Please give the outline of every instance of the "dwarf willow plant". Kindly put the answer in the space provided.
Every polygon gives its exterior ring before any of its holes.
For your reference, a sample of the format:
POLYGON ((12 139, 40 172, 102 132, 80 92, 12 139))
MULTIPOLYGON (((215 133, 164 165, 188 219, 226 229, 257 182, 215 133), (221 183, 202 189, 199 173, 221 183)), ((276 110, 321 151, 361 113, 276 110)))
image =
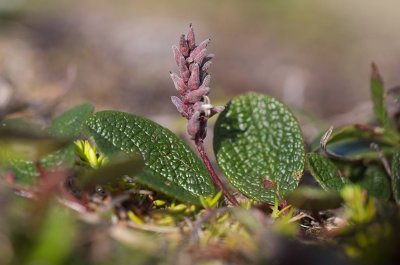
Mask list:
MULTIPOLYGON (((369 195, 384 200, 394 199, 398 204, 400 199, 400 154, 400 137, 396 121, 391 119, 386 110, 384 98, 385 94, 382 80, 374 64, 371 79, 371 90, 376 117, 382 126, 357 124, 329 130, 311 145, 309 154, 305 154, 305 145, 299 124, 289 108, 271 96, 250 92, 233 98, 225 107, 213 106, 210 99, 210 86, 211 76, 208 72, 214 55, 207 54, 208 39, 197 45, 192 25, 187 35, 181 35, 179 45, 173 47, 174 58, 178 66, 178 74, 171 73, 171 78, 179 95, 171 98, 178 111, 187 121, 187 133, 194 142, 200 158, 193 152, 189 146, 168 129, 146 118, 119 111, 108 111, 94 112, 94 107, 89 104, 79 105, 58 117, 36 137, 53 140, 54 144, 41 156, 14 156, 12 146, 3 144, 0 162, 4 172, 11 172, 14 181, 29 185, 41 177, 39 165, 49 172, 58 168, 75 170, 77 189, 88 190, 124 175, 130 175, 135 185, 143 186, 180 201, 206 207, 215 207, 219 198, 215 186, 232 205, 238 205, 237 199, 216 173, 204 148, 208 119, 219 113, 214 130, 213 148, 218 165, 232 187, 253 201, 274 204, 278 201, 285 205, 284 199, 296 189, 303 174, 305 165, 312 175, 324 190, 338 193, 349 184, 354 182, 367 190, 369 195), (99 169, 93 173, 81 172, 84 166, 99 169), (62 148, 55 143, 63 142, 62 148)), ((23 139, 29 138, 15 121, 3 121, 0 133, 8 143, 17 136, 23 139)), ((315 205, 315 198, 327 201, 322 205, 337 205, 336 201, 332 202, 329 194, 310 198, 302 195, 303 205, 315 205)), ((26 143, 26 148, 36 148, 26 143)), ((321 208, 322 204, 315 207, 321 208)))

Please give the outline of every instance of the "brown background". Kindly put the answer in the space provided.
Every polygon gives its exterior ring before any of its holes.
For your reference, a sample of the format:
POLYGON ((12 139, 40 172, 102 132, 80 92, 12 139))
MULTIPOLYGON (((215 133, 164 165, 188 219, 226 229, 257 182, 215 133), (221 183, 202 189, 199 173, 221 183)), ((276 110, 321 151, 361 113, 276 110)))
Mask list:
POLYGON ((368 84, 371 60, 378 64, 388 87, 400 84, 400 2, 395 0, 368 1, 364 0, 326 0, 322 1, 302 0, 250 1, 212 0, 194 1, 175 0, 163 1, 94 0, 72 1, 18 0, 0 0, 0 76, 10 82, 15 99, 28 101, 36 110, 52 102, 68 86, 71 90, 63 96, 54 113, 58 113, 74 104, 85 101, 93 102, 98 109, 120 109, 152 118, 173 129, 175 122, 181 122, 168 98, 176 93, 169 78, 169 70, 176 70, 170 46, 176 43, 181 33, 186 33, 189 22, 194 24, 198 41, 209 37, 213 40, 208 50, 217 55, 210 71, 213 77, 211 98, 217 103, 224 104, 233 96, 251 90, 271 94, 294 107, 307 133, 315 134, 316 130, 310 128, 310 124, 319 124, 320 129, 331 123, 335 125, 367 119, 370 112, 368 84), (330 117, 323 123, 315 122, 315 118, 330 117))

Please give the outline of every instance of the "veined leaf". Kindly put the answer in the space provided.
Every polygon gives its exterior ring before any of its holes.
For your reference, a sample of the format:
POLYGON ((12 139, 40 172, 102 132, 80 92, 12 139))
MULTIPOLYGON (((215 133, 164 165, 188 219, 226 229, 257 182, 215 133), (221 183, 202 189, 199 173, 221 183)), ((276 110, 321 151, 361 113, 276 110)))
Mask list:
POLYGON ((253 93, 249 93, 234 98, 220 115, 216 123, 214 134, 214 148, 218 163, 222 170, 234 187, 250 198, 260 201, 274 203, 274 196, 278 193, 281 197, 287 192, 296 188, 303 173, 304 165, 304 144, 299 124, 293 115, 284 104, 269 96, 253 93))
POLYGON ((126 113, 114 111, 105 111, 96 113, 87 121, 88 133, 93 137, 99 148, 103 152, 107 155, 114 153, 118 150, 130 154, 141 154, 143 158, 146 167, 143 173, 136 175, 137 181, 159 191, 183 201, 188 201, 196 204, 200 204, 199 197, 213 196, 214 192, 214 187, 209 175, 200 160, 186 144, 167 129, 147 119, 126 113))
POLYGON ((398 152, 393 156, 392 163, 392 176, 393 174, 392 183, 392 189, 394 197, 395 200, 398 205, 400 205, 400 152, 398 152))
POLYGON ((47 130, 40 126, 23 119, 14 119, 2 121, 2 126, 0 130, 0 163, 6 172, 11 171, 15 181, 22 185, 29 185, 33 184, 38 180, 39 174, 36 168, 34 161, 40 161, 46 170, 50 170, 57 167, 71 167, 74 161, 74 155, 72 146, 68 144, 68 139, 61 139, 56 136, 52 136, 48 134, 47 130))
MULTIPOLYGON (((23 185, 28 185, 35 184, 38 179, 39 175, 35 163, 31 160, 26 160, 14 159, 9 161, 9 165, 7 167, 13 172, 13 176, 16 182, 23 185)), ((74 149, 72 145, 66 147, 46 156, 40 160, 41 165, 47 170, 51 171, 60 168, 71 168, 74 163, 74 149)))
MULTIPOLYGON (((52 170, 59 167, 68 168, 72 167, 74 163, 74 149, 70 140, 80 134, 87 118, 93 113, 94 107, 90 104, 83 104, 69 110, 62 114, 54 120, 48 129, 37 126, 29 125, 28 121, 17 119, 19 120, 4 121, 0 130, 0 135, 2 139, 7 139, 6 144, 14 149, 13 153, 4 164, 13 172, 14 179, 18 182, 25 185, 35 183, 39 175, 34 161, 40 161, 46 170, 52 170), (24 150, 23 152, 18 150, 24 150)), ((2 153, 0 151, 0 161, 2 157, 2 153)))
POLYGON ((14 179, 19 183, 25 185, 34 184, 39 176, 38 172, 35 165, 35 161, 40 161, 46 170, 52 170, 60 167, 69 168, 74 164, 74 150, 72 145, 70 139, 79 135, 86 120, 93 111, 93 106, 89 104, 83 104, 72 109, 66 112, 54 120, 50 127, 47 129, 23 119, 16 119, 3 121, 0 130, 0 160, 6 169, 12 171, 14 179))
POLYGON ((312 176, 314 177, 324 190, 331 191, 339 192, 346 184, 351 183, 346 179, 341 177, 334 163, 322 156, 316 153, 310 153, 306 155, 306 164, 312 176))

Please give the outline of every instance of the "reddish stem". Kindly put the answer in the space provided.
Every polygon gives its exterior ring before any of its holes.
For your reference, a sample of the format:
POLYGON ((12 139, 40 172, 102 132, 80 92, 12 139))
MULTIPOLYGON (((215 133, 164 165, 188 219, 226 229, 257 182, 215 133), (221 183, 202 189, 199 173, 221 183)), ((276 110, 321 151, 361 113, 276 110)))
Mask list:
POLYGON ((211 163, 205 151, 203 143, 203 140, 196 140, 195 143, 197 149, 203 162, 205 165, 212 179, 215 184, 222 192, 225 197, 235 206, 239 206, 239 204, 235 197, 231 195, 225 187, 213 168, 211 163))

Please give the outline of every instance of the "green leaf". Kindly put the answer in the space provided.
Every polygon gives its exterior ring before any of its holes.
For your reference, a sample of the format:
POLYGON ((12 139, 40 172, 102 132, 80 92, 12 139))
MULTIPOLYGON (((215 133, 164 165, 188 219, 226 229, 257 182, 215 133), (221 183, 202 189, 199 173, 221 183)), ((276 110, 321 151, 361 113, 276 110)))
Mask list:
MULTIPOLYGON (((9 161, 9 164, 7 168, 9 168, 13 174, 13 177, 16 182, 23 185, 30 185, 35 184, 39 177, 39 173, 37 170, 35 163, 31 160, 26 160, 14 159, 9 161)), ((67 169, 72 167, 74 163, 74 149, 72 144, 66 147, 57 151, 52 154, 45 156, 40 162, 44 168, 49 171, 54 170, 58 168, 62 168, 67 169)))
POLYGON ((11 160, 8 165, 7 168, 8 169, 12 172, 14 181, 23 185, 30 185, 35 184, 39 177, 39 173, 36 169, 35 165, 33 161, 25 160, 11 160))
POLYGON ((91 104, 86 103, 77 106, 65 112, 53 120, 49 128, 49 132, 54 135, 61 137, 73 138, 79 136, 86 121, 93 112, 95 107, 91 104))
POLYGON ((183 201, 187 201, 200 205, 199 197, 214 196, 214 186, 206 169, 203 165, 200 160, 186 144, 167 129, 145 118, 121 112, 113 111, 104 111, 96 113, 87 121, 88 133, 92 135, 100 150, 107 155, 113 154, 117 150, 122 151, 128 154, 142 154, 146 168, 143 173, 136 175, 137 181, 159 191, 183 201))
POLYGON ((371 93, 372 99, 374 112, 376 117, 383 126, 388 133, 394 132, 396 131, 395 126, 392 120, 390 119, 386 109, 385 100, 385 90, 382 78, 377 67, 373 62, 372 66, 371 81, 370 79, 371 93))
POLYGON ((61 139, 57 136, 51 136, 46 129, 25 119, 13 119, 1 122, 0 137, 0 165, 6 172, 11 171, 16 182, 23 185, 29 185, 34 184, 37 180, 39 175, 34 162, 39 160, 46 170, 52 170, 59 167, 70 168, 74 162, 74 152, 73 147, 67 139, 61 139))
POLYGON ((306 210, 315 211, 320 211, 330 209, 339 208, 342 202, 342 199, 339 193, 331 191, 325 191, 318 188, 314 188, 305 186, 302 186, 287 195, 286 198, 287 202, 297 208, 306 210))
MULTIPOLYGON (((354 125, 346 126, 341 128, 335 129, 331 135, 326 145, 326 152, 330 155, 347 159, 348 160, 376 160, 379 158, 376 151, 370 147, 371 143, 375 143, 379 145, 381 150, 386 154, 392 153, 395 149, 393 145, 397 144, 396 140, 384 134, 384 128, 365 125, 356 124, 354 125)), ((321 135, 314 140, 312 144, 311 150, 316 151, 320 148, 320 141, 321 135)))
POLYGON ((395 200, 398 205, 400 205, 400 152, 398 152, 393 156, 392 161, 392 176, 393 174, 392 183, 392 189, 394 197, 395 200))
POLYGON ((348 180, 340 176, 338 169, 333 162, 326 158, 316 153, 310 153, 306 155, 306 164, 312 176, 314 177, 324 190, 331 191, 339 192, 346 184, 350 183, 348 180))
POLYGON ((43 166, 46 170, 50 170, 61 167, 66 169, 70 168, 74 165, 75 161, 75 157, 74 148, 73 144, 70 144, 70 145, 51 154, 45 157, 40 161, 43 166))
POLYGON ((70 142, 70 138, 77 137, 81 132, 87 118, 93 113, 94 107, 90 104, 82 104, 67 111, 55 119, 47 130, 26 120, 20 119, 16 119, 2 122, 0 132, 0 161, 13 172, 14 179, 20 184, 29 185, 35 183, 39 176, 34 161, 40 161, 46 170, 53 170, 58 167, 69 168, 73 166, 74 162, 74 149, 70 142))
POLYGON ((363 177, 355 182, 355 183, 359 185, 367 191, 369 195, 383 200, 388 200, 390 196, 391 192, 390 185, 388 178, 384 171, 380 166, 376 165, 370 165, 366 170, 363 177))
POLYGON ((216 123, 214 133, 214 148, 218 164, 234 187, 247 196, 255 200, 273 203, 277 192, 281 197, 287 192, 296 188, 303 173, 304 165, 304 144, 299 124, 293 115, 284 104, 269 96, 253 93, 247 93, 233 99, 219 117, 216 123), (267 183, 272 185, 263 185, 267 183))

